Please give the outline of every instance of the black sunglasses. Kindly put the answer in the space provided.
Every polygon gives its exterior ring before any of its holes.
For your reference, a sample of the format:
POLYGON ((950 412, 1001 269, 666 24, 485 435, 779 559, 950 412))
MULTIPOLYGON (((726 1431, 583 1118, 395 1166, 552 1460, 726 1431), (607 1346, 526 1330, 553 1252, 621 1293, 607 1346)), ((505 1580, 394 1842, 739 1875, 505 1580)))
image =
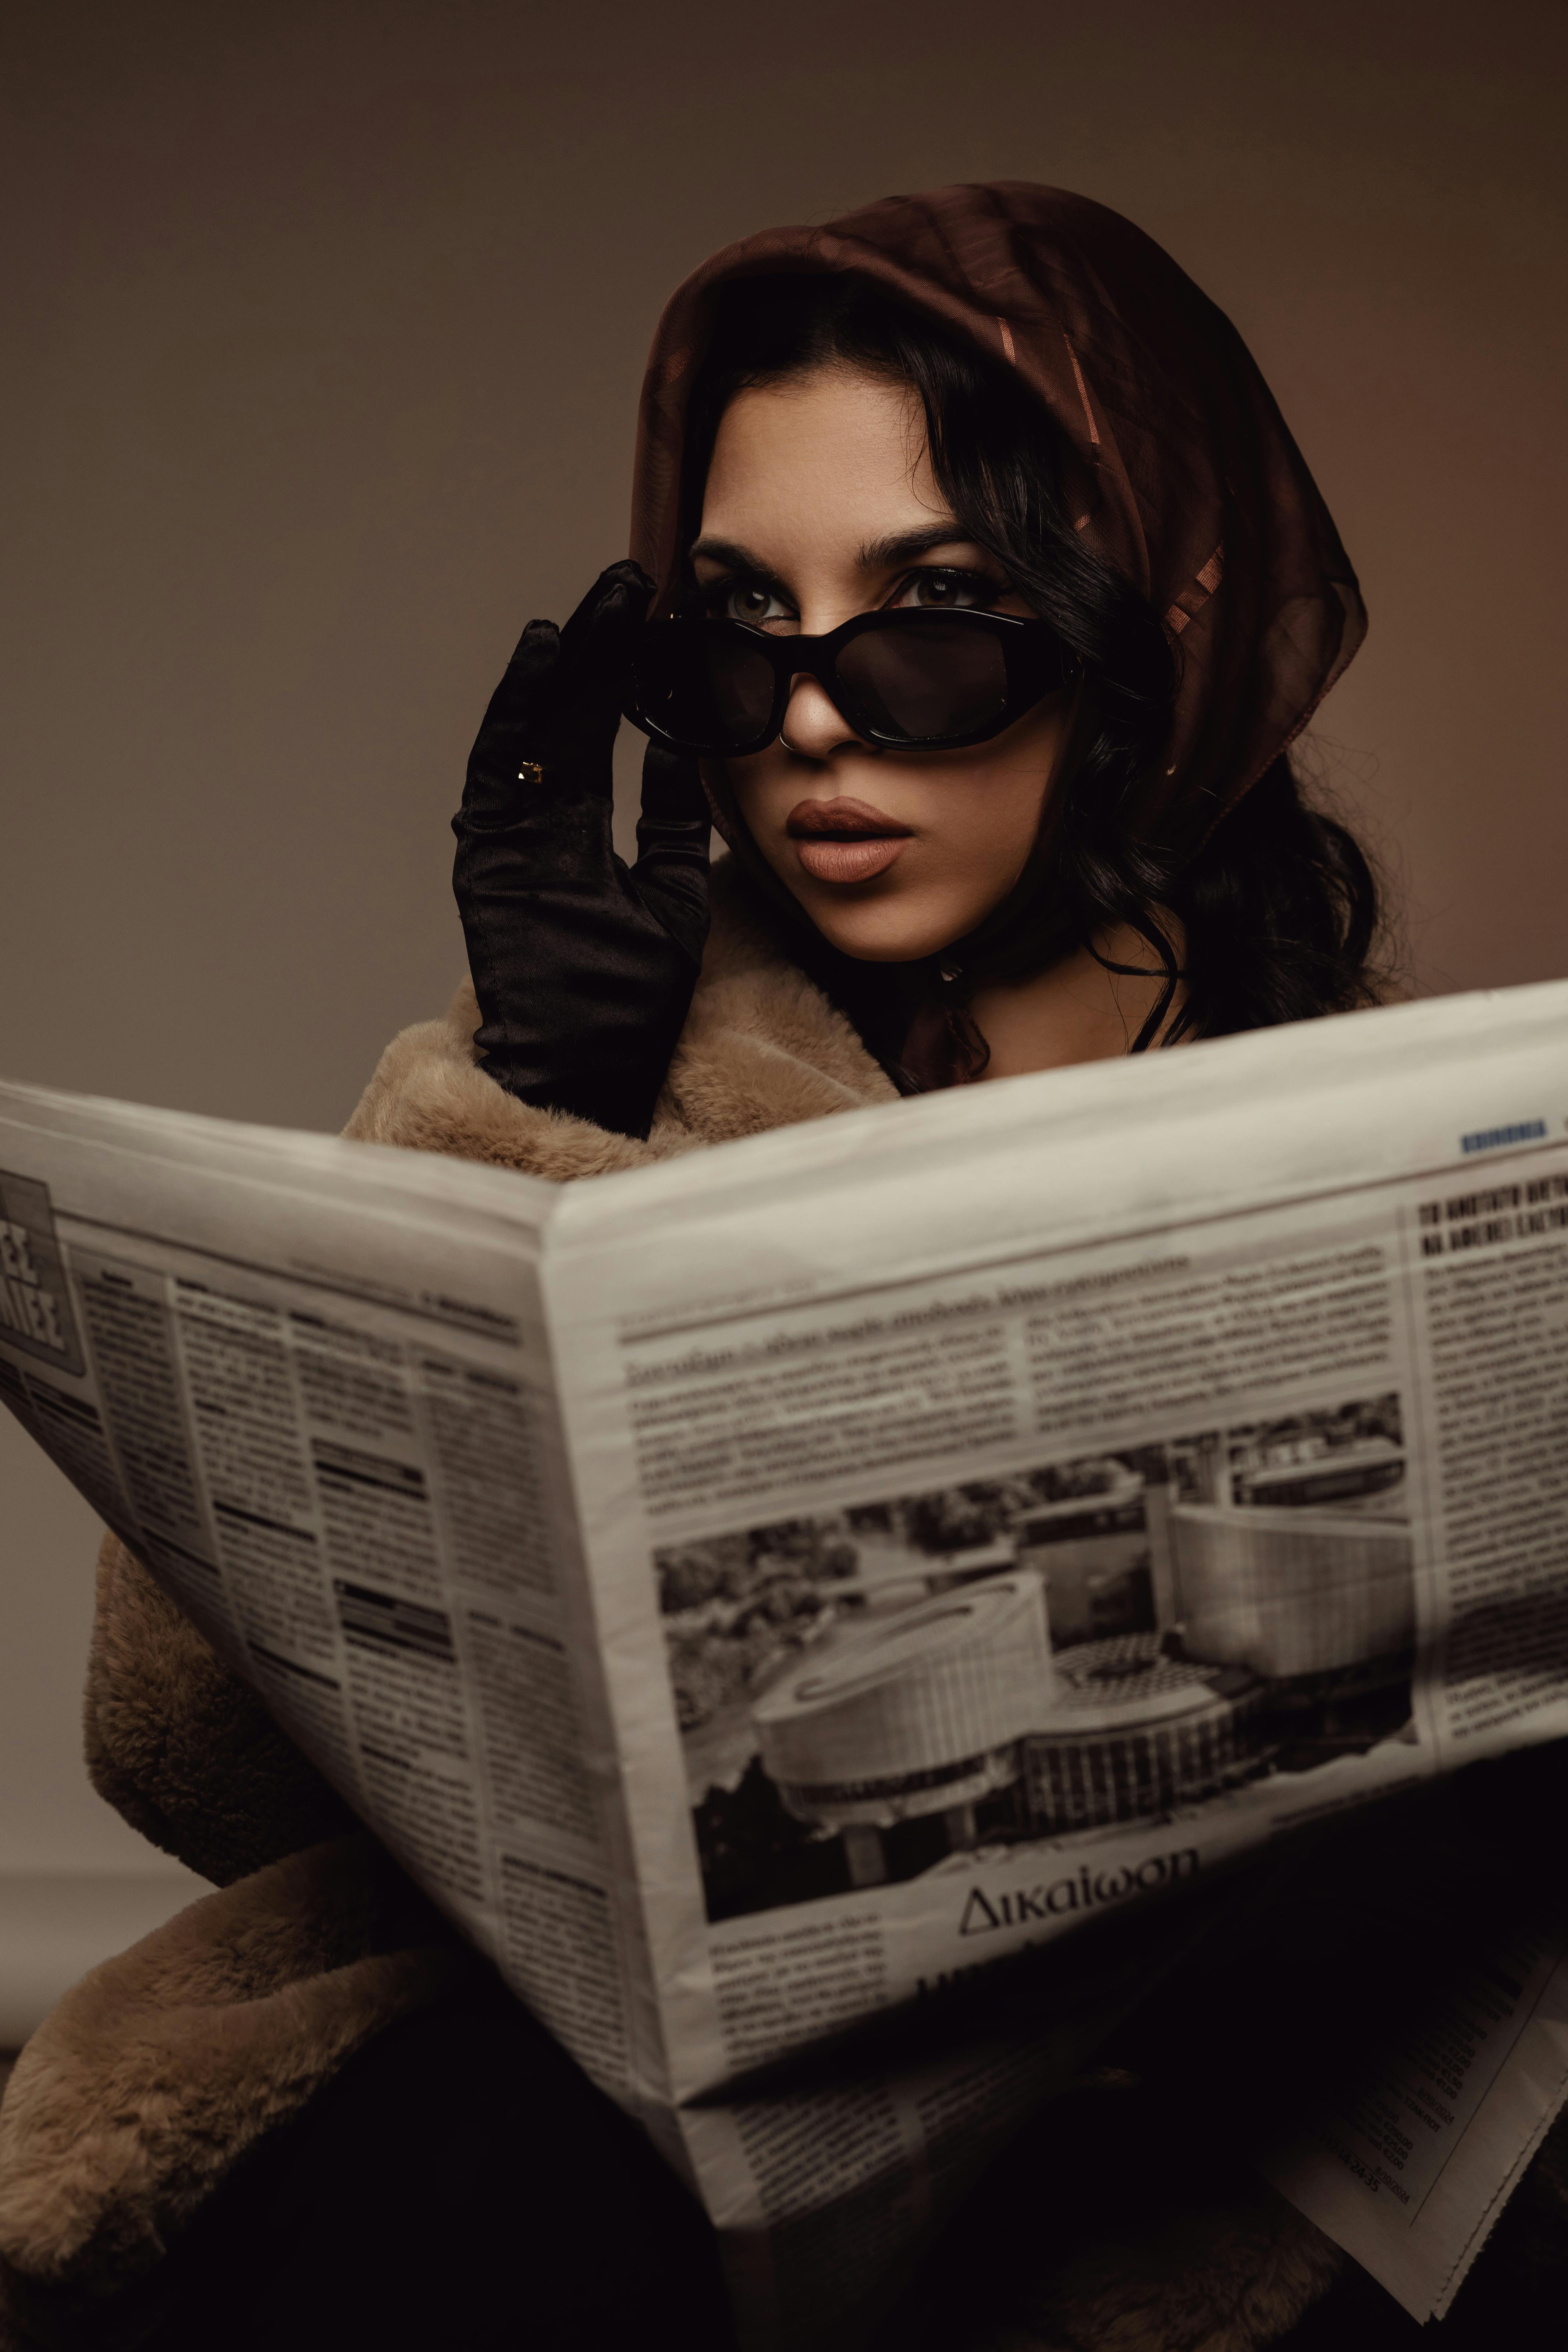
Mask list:
POLYGON ((773 635, 737 621, 689 614, 646 625, 634 657, 629 718, 656 740, 685 751, 732 757, 759 752, 779 736, 795 680, 803 674, 816 678, 855 734, 880 746, 920 749, 958 748, 987 740, 1068 680, 1078 665, 1048 623, 982 611, 901 609, 860 614, 825 635, 773 635))

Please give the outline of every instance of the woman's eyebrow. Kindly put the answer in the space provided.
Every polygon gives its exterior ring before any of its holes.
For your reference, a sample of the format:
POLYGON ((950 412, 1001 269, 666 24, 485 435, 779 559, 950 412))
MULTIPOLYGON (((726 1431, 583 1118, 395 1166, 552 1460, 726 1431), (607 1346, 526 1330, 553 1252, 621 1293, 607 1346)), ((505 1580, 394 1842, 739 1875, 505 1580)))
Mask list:
POLYGON ((736 572, 752 574, 774 585, 781 584, 772 568, 759 557, 738 543, 706 535, 694 542, 689 551, 689 561, 703 559, 722 564, 736 572))
MULTIPOLYGON (((941 547, 972 544, 956 518, 949 518, 921 528, 864 543, 858 551, 858 562, 862 569, 874 572, 893 569, 941 547)), ((703 536, 689 550, 690 561, 703 559, 758 578, 776 586, 783 584, 778 574, 761 557, 741 544, 713 536, 703 536)))
POLYGON ((943 546, 973 544, 956 519, 950 517, 932 525, 863 544, 858 556, 860 568, 871 571, 892 569, 943 546))

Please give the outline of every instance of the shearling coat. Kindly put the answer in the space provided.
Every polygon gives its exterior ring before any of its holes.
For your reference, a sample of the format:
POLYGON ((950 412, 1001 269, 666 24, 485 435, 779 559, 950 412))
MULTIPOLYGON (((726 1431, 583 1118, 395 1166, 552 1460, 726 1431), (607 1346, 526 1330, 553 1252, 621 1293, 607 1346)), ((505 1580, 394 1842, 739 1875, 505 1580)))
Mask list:
MULTIPOLYGON (((370 2035, 444 1993, 479 1966, 126 1549, 110 1536, 102 1546, 86 1706, 88 1759, 94 1786, 136 1827, 219 1889, 87 1979, 64 2000, 23 2051, 0 2108, 0 2348, 52 2341, 63 2317, 106 2308, 155 2268, 167 2246, 249 2148, 297 2112, 370 2035)), ((348 1136, 489 1161, 564 1182, 770 1129, 895 1099, 895 1088, 848 1024, 792 961, 768 918, 721 862, 714 876, 715 921, 699 986, 647 1140, 641 1143, 513 1100, 478 1066, 471 1041, 479 1014, 466 985, 445 1017, 405 1031, 387 1049, 346 1129, 348 1136)), ((969 2345, 1114 2347, 1117 2352, 1240 2352, 1279 2341, 1343 2266, 1334 2249, 1269 2191, 1232 2182, 1134 2231, 1109 2200, 1104 2229, 1066 2268, 1032 2284, 1026 2330, 980 2318, 969 2345)), ((1100 2088, 1115 2102, 1129 2092, 1121 2076, 1100 2088)))

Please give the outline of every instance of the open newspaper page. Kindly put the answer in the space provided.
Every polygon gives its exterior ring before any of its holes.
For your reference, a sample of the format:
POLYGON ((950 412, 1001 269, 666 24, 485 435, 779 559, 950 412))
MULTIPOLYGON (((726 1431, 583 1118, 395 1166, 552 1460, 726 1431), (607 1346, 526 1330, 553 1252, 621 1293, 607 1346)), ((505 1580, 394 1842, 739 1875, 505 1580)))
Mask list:
POLYGON ((585 1614, 537 1277, 542 1227, 558 1192, 514 1174, 416 1155, 0 1086, 0 1396, 415 1876, 468 1932, 594 2077, 637 2111, 666 2112, 658 2026, 639 1997, 647 1981, 591 1624, 585 1614))
POLYGON ((1555 1455, 1568 1392, 1568 987, 1374 1013, 888 1107, 556 1191, 501 1171, 0 1088, 0 1393, 395 1851, 602 2085, 645 2118, 724 2231, 749 2348, 852 2339, 1004 2135, 1091 2049, 1237 1858, 1291 1830, 1481 1756, 1568 1731, 1568 1494, 1555 1455), (981 1989, 964 2031, 937 2031, 955 1988, 981 1989))
POLYGON ((1568 1732, 1568 1487, 1557 1458, 1568 1376, 1568 989, 1558 985, 1367 1014, 902 1105, 573 1191, 553 1224, 543 1273, 672 2073, 694 2168, 730 2240, 753 2342, 789 2345, 854 2332, 881 2257, 920 2237, 1038 2082, 1017 2045, 938 2068, 847 2066, 830 2086, 792 2094, 757 2074, 800 2048, 1112 1915, 1147 1914, 1265 1840, 1505 1747, 1568 1732))

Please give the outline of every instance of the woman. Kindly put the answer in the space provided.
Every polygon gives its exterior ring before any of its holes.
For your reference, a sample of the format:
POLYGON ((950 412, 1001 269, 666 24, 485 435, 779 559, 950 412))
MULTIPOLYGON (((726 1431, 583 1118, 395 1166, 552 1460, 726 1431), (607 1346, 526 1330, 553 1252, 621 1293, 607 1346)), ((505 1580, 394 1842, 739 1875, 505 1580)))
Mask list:
MULTIPOLYGON (((1302 461, 1236 332, 1161 251, 1115 215, 1059 192, 1010 184, 889 201, 823 229, 769 232, 718 256, 677 293, 659 329, 644 396, 633 543, 564 627, 531 625, 484 719, 457 822, 456 884, 473 976, 447 1016, 394 1041, 347 1131, 570 1180, 903 1095, 1304 1017, 1368 1002, 1378 908, 1368 866, 1345 829, 1302 801, 1287 750, 1363 636, 1356 581, 1302 461), (637 866, 611 855, 611 745, 628 702, 650 732, 637 866), (731 851, 708 877, 710 823, 731 851)), ((18 2342, 199 2342, 336 2341, 509 2343, 609 2342, 668 2307, 691 2347, 723 2336, 707 2232, 643 2148, 461 1952, 128 1553, 107 1542, 88 1701, 94 1780, 130 1819, 224 1889, 72 1994, 28 2049, 0 2120, 0 2234, 18 2342), (262 2269, 270 2285, 237 2309, 230 2282, 262 2269)), ((1277 2340, 1334 2272, 1324 2241, 1274 2208, 1194 2279, 1177 2249, 1155 2260, 1139 2316, 1064 2289, 1076 2342, 1163 2347, 1206 2313, 1236 2346, 1277 2340)))
MULTIPOLYGON (((353 1132, 408 1141, 418 1055, 478 1065, 519 1104, 577 1118, 575 1132, 510 1118, 477 1082, 465 1148, 553 1175, 617 1165, 806 1113, 785 1098, 701 1108, 717 1004, 738 955, 810 979, 862 1046, 857 1097, 984 1079, 1342 1009, 1369 1000, 1377 900, 1365 860, 1343 827, 1302 804, 1285 752, 1365 631, 1355 579, 1306 469, 1239 338, 1157 248, 1102 208, 1045 190, 998 187, 878 206, 826 232, 776 232, 722 254, 679 291, 662 322, 644 396, 634 564, 608 571, 563 634, 532 624, 492 702, 468 769, 456 873, 480 1020, 459 1006, 448 1039, 409 1041, 366 1097, 353 1132), (651 732, 637 867, 627 877, 609 853, 610 747, 626 698, 651 732), (698 981, 709 817, 732 851, 719 885, 720 934, 698 981), (1103 289, 1123 289, 1131 331, 1103 289)), ((748 1018, 778 1018, 762 991, 748 1018)), ((826 1034, 805 1056, 823 1074, 826 1034)))

